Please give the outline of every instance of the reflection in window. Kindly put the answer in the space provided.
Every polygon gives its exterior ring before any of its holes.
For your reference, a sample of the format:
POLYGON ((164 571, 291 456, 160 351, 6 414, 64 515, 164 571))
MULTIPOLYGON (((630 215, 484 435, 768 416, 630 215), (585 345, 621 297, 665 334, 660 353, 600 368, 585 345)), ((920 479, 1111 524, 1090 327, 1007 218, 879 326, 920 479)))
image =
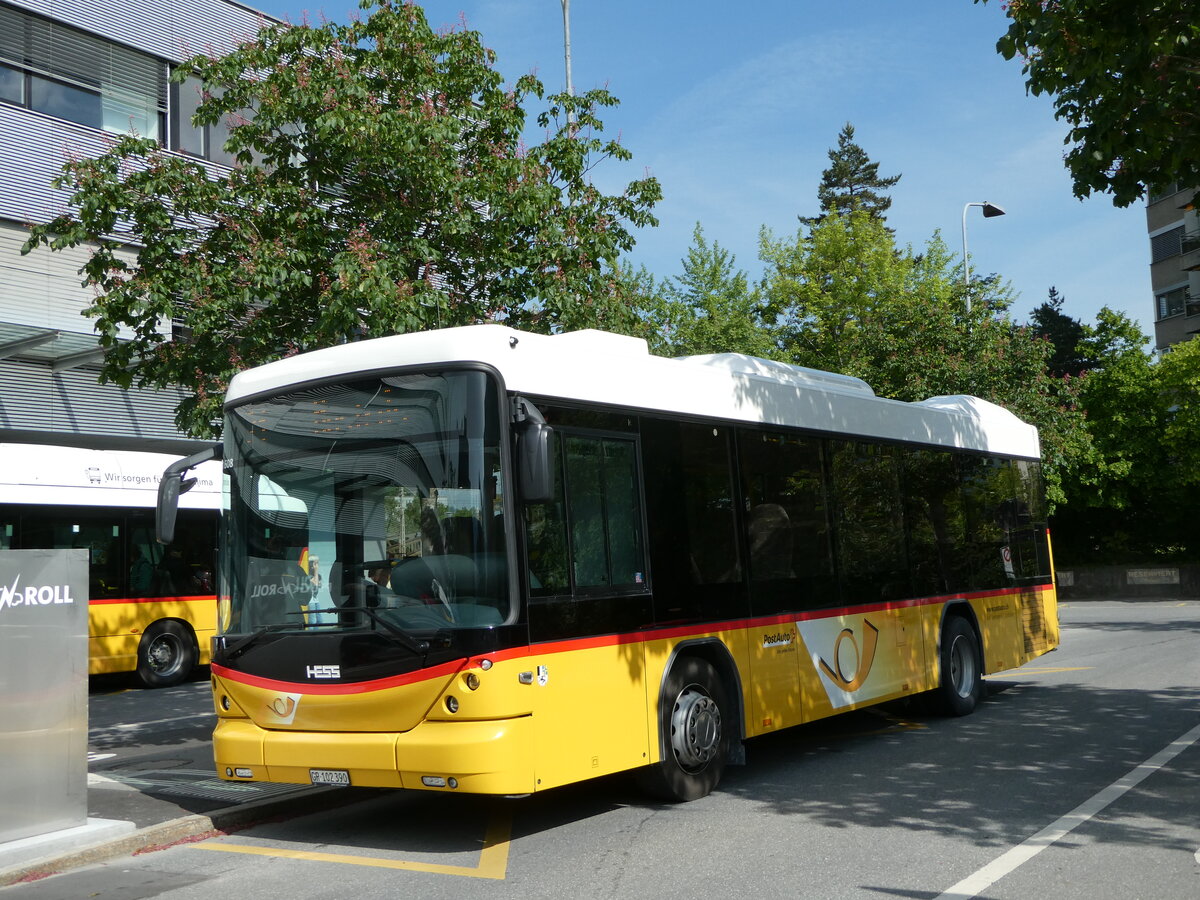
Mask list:
POLYGON ((565 462, 569 489, 571 530, 575 584, 579 588, 643 583, 640 515, 637 504, 636 474, 633 442, 624 440, 567 437, 565 441, 565 462))
POLYGON ((855 603, 897 600, 911 595, 908 574, 894 448, 862 442, 831 441, 832 481, 836 502, 837 552, 845 601, 855 603))
POLYGON ((744 432, 739 437, 739 453, 743 476, 746 510, 746 538, 748 546, 753 608, 756 614, 827 605, 836 602, 820 442, 787 434, 744 432))
POLYGON ((98 92, 89 91, 59 82, 35 76, 30 76, 30 108, 42 113, 94 128, 100 128, 103 121, 101 98, 98 92))
POLYGON ((899 456, 902 499, 906 525, 911 573, 916 595, 937 595, 968 589, 970 581, 968 563, 965 551, 966 530, 963 498, 956 457, 944 451, 902 448, 899 456))
POLYGON ((630 587, 646 583, 635 447, 631 440, 556 434, 557 451, 561 454, 561 469, 556 469, 556 494, 554 502, 529 506, 526 522, 529 546, 530 588, 534 594, 546 595, 608 587, 630 587))
POLYGON ((0 100, 18 103, 24 103, 24 78, 23 73, 16 69, 5 65, 0 65, 0 100))

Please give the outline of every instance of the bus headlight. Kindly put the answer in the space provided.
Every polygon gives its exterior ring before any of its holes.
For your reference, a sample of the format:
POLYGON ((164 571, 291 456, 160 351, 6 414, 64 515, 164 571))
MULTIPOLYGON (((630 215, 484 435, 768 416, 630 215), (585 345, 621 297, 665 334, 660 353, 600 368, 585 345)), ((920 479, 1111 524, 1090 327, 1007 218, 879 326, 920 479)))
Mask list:
POLYGON ((446 697, 445 704, 447 711, 453 714, 457 712, 459 708, 459 703, 456 697, 450 695, 446 697))

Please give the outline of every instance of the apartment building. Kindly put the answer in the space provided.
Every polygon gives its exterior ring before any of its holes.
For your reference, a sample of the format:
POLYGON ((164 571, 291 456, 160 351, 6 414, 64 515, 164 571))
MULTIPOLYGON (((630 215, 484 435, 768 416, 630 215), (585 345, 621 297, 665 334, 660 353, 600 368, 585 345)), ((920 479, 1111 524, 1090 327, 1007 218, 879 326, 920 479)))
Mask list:
POLYGON ((1196 188, 1174 188, 1149 196, 1146 211, 1151 250, 1151 283, 1155 299, 1155 348, 1161 351, 1177 343, 1191 339, 1200 332, 1200 219, 1197 212, 1197 203, 1200 193, 1196 188))
POLYGON ((178 393, 99 384, 97 375, 103 352, 89 319, 81 314, 92 300, 78 273, 87 251, 19 253, 31 223, 47 222, 66 209, 68 195, 50 186, 66 158, 102 153, 115 134, 130 131, 156 138, 165 148, 224 164, 220 127, 194 128, 190 122, 199 94, 191 84, 170 84, 167 73, 196 52, 225 48, 255 33, 266 18, 260 12, 227 0, 0 0, 0 442, 39 443, 91 448, 188 452, 196 445, 173 427, 178 393))

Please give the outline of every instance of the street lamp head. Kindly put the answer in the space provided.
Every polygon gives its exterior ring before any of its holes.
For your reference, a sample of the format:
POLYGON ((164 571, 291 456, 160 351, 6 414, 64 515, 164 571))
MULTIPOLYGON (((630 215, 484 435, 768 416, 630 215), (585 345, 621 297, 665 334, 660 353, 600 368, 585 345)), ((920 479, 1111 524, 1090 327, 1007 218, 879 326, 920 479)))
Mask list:
POLYGON ((1002 216, 1006 214, 1005 210, 997 205, 987 202, 981 203, 983 216, 987 218, 1002 216))

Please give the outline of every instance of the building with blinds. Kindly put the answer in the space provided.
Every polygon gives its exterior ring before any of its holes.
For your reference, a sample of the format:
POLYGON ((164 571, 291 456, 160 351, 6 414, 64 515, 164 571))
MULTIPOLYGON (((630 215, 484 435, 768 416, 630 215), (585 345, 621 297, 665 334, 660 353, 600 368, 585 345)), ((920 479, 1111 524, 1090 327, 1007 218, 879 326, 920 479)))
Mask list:
POLYGON ((91 448, 188 452, 196 446, 173 426, 178 392, 122 388, 97 381, 103 351, 84 311, 91 304, 91 290, 81 286, 80 268, 88 256, 86 250, 20 252, 31 223, 47 222, 67 208, 68 194, 50 186, 67 158, 103 153, 113 134, 131 131, 156 139, 168 149, 225 164, 220 127, 194 128, 190 120, 200 96, 194 85, 169 83, 169 71, 203 47, 219 50, 254 34, 266 19, 259 11, 225 0, 0 0, 0 442, 38 443, 91 448))
POLYGON ((1160 352, 1177 343, 1193 338, 1200 330, 1200 220, 1195 202, 1200 193, 1196 188, 1180 188, 1174 186, 1161 193, 1150 195, 1147 205, 1147 222, 1151 251, 1151 283, 1155 299, 1155 346, 1160 352))

